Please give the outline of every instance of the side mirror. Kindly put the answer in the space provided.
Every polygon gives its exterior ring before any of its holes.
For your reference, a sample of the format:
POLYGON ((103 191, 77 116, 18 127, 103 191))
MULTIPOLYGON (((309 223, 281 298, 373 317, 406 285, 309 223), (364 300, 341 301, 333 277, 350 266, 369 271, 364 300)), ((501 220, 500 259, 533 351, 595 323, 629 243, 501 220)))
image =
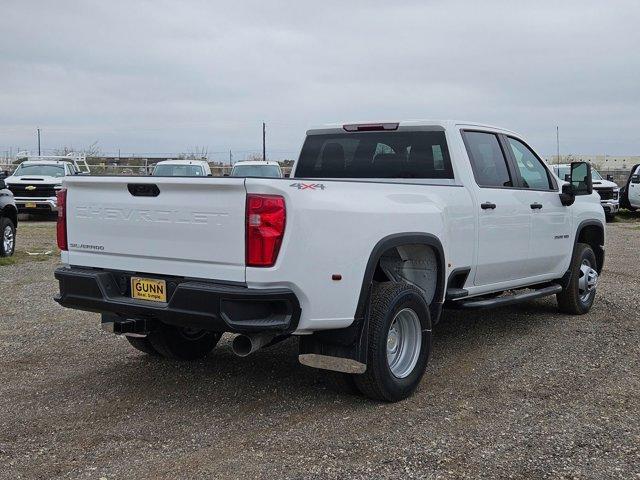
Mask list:
POLYGON ((567 174, 565 174, 565 176, 564 180, 567 182, 571 182, 571 174, 569 173, 567 174))
POLYGON ((613 175, 609 174, 607 174, 606 179, 609 181, 613 181, 614 179, 613 175))
POLYGON ((560 199, 563 206, 571 206, 575 201, 575 195, 573 192, 572 185, 567 183, 562 185, 562 191, 560 195, 560 199))
POLYGON ((6 185, 5 180, 2 178, 0 178, 0 190, 6 189, 7 188, 6 185))
POLYGON ((570 182, 572 189, 574 195, 591 195, 593 191, 591 167, 587 162, 572 162, 571 165, 571 182, 570 182))
POLYGON ((290 178, 290 173, 285 173, 284 176, 284 178, 290 178))

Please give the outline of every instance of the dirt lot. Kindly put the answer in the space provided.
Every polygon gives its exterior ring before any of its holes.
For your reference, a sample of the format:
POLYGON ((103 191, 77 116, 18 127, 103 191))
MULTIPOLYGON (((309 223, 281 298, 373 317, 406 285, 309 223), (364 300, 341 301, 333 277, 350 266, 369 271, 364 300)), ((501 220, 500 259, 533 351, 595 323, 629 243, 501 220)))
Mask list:
POLYGON ((100 331, 97 315, 61 309, 52 299, 57 287, 52 275, 58 258, 25 254, 54 249, 54 225, 50 222, 23 222, 18 233, 18 255, 11 265, 0 265, 0 478, 441 478, 640 478, 640 331, 638 255, 640 251, 640 228, 630 223, 616 223, 608 229, 607 261, 595 305, 590 315, 579 317, 558 315, 554 299, 545 299, 514 307, 480 313, 447 313, 435 332, 433 357, 421 386, 413 397, 396 405, 380 404, 334 392, 321 372, 298 365, 295 340, 287 341, 243 359, 233 357, 227 337, 205 361, 187 364, 149 358, 129 347, 127 341, 100 331))

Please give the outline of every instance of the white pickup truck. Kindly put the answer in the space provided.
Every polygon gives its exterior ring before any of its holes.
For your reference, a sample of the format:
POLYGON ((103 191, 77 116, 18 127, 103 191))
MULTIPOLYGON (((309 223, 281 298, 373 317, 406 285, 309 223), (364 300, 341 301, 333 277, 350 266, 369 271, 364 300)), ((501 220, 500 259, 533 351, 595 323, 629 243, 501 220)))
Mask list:
POLYGON ((27 159, 18 165, 12 175, 6 178, 6 185, 14 195, 19 213, 40 214, 48 214, 57 212, 56 192, 62 188, 63 177, 82 174, 90 174, 90 169, 83 154, 76 154, 72 153, 62 156, 28 156, 25 151, 20 153, 25 154, 27 159))
POLYGON ((589 164, 572 163, 569 183, 559 181, 521 136, 508 130, 477 124, 448 121, 414 121, 410 122, 333 125, 309 130, 291 178, 69 177, 59 195, 58 241, 64 265, 55 271, 61 293, 55 297, 62 306, 101 313, 104 329, 125 336, 134 347, 149 354, 181 359, 201 358, 213 349, 224 331, 236 333, 232 349, 241 356, 295 334, 299 339, 300 363, 337 372, 334 377, 345 387, 375 399, 394 401, 408 397, 420 381, 430 356, 432 328, 445 308, 482 309, 556 294, 560 311, 582 315, 591 309, 604 259, 605 219, 598 195, 593 192, 589 164))

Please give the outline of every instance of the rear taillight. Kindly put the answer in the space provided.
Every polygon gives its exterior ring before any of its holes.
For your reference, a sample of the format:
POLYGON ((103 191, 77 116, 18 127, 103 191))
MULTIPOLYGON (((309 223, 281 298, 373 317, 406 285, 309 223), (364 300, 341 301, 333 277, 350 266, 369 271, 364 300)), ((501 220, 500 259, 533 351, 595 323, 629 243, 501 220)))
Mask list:
POLYGON ((67 190, 64 188, 56 192, 58 213, 57 220, 57 244, 59 249, 64 251, 68 250, 67 236, 66 213, 66 206, 67 190))
POLYGON ((261 267, 269 267, 275 264, 283 238, 286 220, 286 211, 285 202, 283 196, 250 194, 247 196, 246 213, 246 266, 261 267))

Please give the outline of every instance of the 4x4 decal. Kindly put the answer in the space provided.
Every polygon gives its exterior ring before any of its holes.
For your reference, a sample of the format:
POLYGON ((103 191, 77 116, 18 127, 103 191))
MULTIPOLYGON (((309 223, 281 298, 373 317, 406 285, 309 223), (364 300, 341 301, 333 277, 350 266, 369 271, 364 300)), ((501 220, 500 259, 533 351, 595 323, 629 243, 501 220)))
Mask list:
POLYGON ((290 185, 290 187, 292 187, 296 188, 300 190, 304 190, 308 189, 312 190, 316 190, 318 189, 323 190, 326 188, 324 184, 316 183, 311 184, 299 182, 290 185))

